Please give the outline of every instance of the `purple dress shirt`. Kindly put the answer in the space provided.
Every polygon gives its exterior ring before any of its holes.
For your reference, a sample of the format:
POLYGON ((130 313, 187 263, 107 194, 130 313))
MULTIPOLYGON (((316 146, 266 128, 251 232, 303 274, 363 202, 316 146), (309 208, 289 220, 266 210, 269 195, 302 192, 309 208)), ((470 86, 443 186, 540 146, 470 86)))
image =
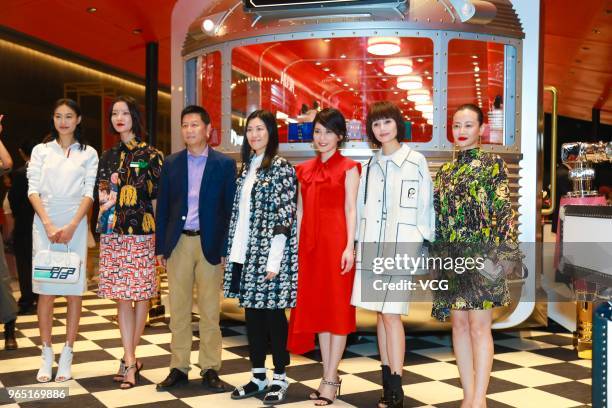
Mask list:
POLYGON ((184 227, 185 230, 200 230, 198 209, 199 211, 199 196, 202 179, 208 156, 208 145, 202 154, 203 155, 196 156, 187 151, 188 177, 188 195, 187 199, 188 203, 188 210, 184 227))

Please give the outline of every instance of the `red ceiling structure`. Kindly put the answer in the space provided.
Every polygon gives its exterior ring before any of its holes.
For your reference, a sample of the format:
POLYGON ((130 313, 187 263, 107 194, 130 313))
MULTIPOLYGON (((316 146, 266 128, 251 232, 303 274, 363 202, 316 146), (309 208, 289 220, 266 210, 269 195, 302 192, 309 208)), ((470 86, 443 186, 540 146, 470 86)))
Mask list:
POLYGON ((171 13, 176 0, 86 0, 2 0, 0 12, 0 24, 12 29, 89 58, 141 77, 145 75, 145 50, 147 42, 154 41, 159 42, 159 76, 160 84, 170 85, 170 31, 171 13))
MULTIPOLYGON (((171 13, 176 0, 132 0, 127 1, 106 0, 3 0, 0 16, 0 24, 22 33, 138 76, 144 77, 145 67, 145 48, 147 41, 159 42, 159 80, 162 85, 170 85, 170 27, 171 13)), ((612 82, 612 70, 610 62, 612 58, 612 0, 589 0, 577 3, 573 0, 543 0, 545 13, 544 18, 544 85, 553 85, 559 89, 559 115, 591 121, 592 108, 601 109, 601 121, 612 125, 612 103, 609 95, 612 82)), ((545 97, 545 111, 550 112, 551 106, 549 97, 545 97)))

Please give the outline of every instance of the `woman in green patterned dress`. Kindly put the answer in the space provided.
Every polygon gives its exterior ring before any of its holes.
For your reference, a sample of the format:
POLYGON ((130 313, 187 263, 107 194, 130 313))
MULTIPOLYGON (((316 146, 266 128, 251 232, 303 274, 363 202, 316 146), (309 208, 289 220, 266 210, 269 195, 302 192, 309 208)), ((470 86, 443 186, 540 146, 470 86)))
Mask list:
POLYGON ((434 186, 434 206, 436 214, 436 246, 439 254, 445 254, 455 261, 469 257, 474 258, 475 268, 469 270, 459 267, 460 263, 454 261, 454 269, 443 271, 445 279, 449 279, 449 290, 434 292, 432 316, 441 321, 451 318, 453 345, 464 393, 462 408, 478 408, 486 406, 486 395, 493 358, 493 343, 491 329, 493 307, 509 305, 509 297, 505 274, 512 266, 512 260, 519 258, 515 221, 509 195, 507 166, 498 155, 484 152, 479 147, 479 140, 484 130, 483 114, 480 108, 470 103, 459 107, 453 117, 452 130, 454 141, 459 151, 457 159, 443 165, 436 175, 434 186))

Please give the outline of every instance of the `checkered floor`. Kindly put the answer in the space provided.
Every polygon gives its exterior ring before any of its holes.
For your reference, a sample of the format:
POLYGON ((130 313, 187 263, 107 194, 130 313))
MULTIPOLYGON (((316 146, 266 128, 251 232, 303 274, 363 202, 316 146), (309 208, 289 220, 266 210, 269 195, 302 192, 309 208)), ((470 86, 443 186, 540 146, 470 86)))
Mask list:
MULTIPOLYGON (((200 387, 198 366, 192 366, 189 385, 170 392, 156 392, 155 385, 167 376, 170 357, 170 332, 166 323, 158 323, 146 328, 137 356, 144 364, 140 385, 130 390, 119 390, 111 377, 117 370, 122 351, 118 327, 110 318, 115 315, 114 302, 98 298, 93 291, 84 295, 83 312, 78 339, 74 346, 73 379, 68 382, 70 397, 62 402, 33 402, 17 404, 10 399, 4 387, 36 385, 35 376, 40 362, 39 337, 36 316, 20 316, 17 323, 19 349, 15 351, 0 351, 0 407, 103 407, 148 406, 160 408, 171 407, 262 407, 261 401, 254 398, 233 402, 227 394, 211 394, 200 387)), ((591 381, 591 361, 578 360, 572 346, 571 334, 553 326, 541 331, 495 332, 495 357, 488 397, 488 408, 513 407, 586 407, 590 404, 591 381)), ((459 407, 462 393, 448 334, 408 336, 403 377, 406 407, 459 407)), ((340 367, 342 394, 334 407, 375 407, 380 394, 379 358, 374 335, 364 334, 348 347, 340 367)), ((220 373, 221 380, 232 386, 244 384, 250 378, 247 342, 244 324, 225 320, 222 324, 223 340, 223 367, 220 373)), ((291 384, 286 407, 310 407, 314 404, 305 398, 317 386, 321 372, 320 354, 316 351, 304 356, 293 356, 287 371, 291 384)), ((55 307, 53 338, 56 362, 64 340, 66 317, 66 301, 58 297, 55 307)), ((198 336, 193 336, 192 361, 197 361, 198 336)), ((48 387, 59 386, 49 382, 48 387)))

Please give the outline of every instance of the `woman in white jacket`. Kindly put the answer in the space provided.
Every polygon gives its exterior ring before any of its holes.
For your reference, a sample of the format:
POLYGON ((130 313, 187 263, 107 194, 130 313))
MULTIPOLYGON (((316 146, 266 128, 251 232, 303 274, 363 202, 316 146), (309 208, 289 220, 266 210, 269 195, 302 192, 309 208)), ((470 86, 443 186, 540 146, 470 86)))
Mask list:
POLYGON ((432 182, 425 157, 400 141, 405 133, 405 126, 401 112, 397 106, 387 101, 374 103, 370 108, 367 118, 367 133, 371 143, 380 149, 370 160, 362 174, 358 197, 358 225, 357 268, 352 298, 352 305, 378 312, 377 321, 377 331, 383 378, 383 395, 379 402, 379 408, 403 407, 403 394, 401 378, 405 349, 405 335, 400 315, 408 313, 408 290, 390 290, 390 284, 406 281, 410 277, 391 271, 381 271, 373 261, 375 257, 394 258, 398 254, 418 257, 423 240, 433 240, 435 224, 433 207, 432 182))

